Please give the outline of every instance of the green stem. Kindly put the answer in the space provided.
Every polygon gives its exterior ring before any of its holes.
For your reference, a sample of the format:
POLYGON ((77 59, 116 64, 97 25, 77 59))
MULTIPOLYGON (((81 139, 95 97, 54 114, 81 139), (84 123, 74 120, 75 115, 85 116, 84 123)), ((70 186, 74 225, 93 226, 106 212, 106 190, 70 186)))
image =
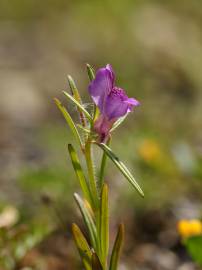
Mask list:
POLYGON ((98 193, 96 182, 96 178, 95 175, 93 162, 92 149, 91 150, 92 144, 90 138, 90 136, 86 143, 85 148, 85 156, 88 172, 89 178, 90 190, 93 200, 94 203, 93 208, 96 225, 97 233, 97 239, 98 247, 97 254, 101 260, 101 248, 100 229, 100 197, 98 193))
POLYGON ((92 156, 92 152, 90 139, 88 139, 85 146, 85 156, 88 172, 89 177, 90 191, 92 195, 94 203, 94 208, 97 209, 98 209, 99 205, 99 200, 97 188, 96 183, 96 181, 94 169, 92 156))
MULTIPOLYGON (((107 156, 105 152, 103 152, 102 157, 100 170, 99 175, 99 181, 98 183, 99 191, 101 191, 104 181, 104 173, 106 164, 107 156)), ((106 144, 109 146, 111 141, 111 137, 110 136, 106 144)))

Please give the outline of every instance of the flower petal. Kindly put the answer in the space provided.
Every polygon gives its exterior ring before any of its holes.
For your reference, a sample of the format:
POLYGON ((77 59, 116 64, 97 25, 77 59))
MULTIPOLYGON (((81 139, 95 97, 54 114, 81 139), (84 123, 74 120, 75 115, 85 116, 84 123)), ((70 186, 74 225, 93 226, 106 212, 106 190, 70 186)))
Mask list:
POLYGON ((125 102, 131 105, 135 106, 139 106, 140 104, 141 103, 137 100, 133 98, 127 98, 127 100, 125 102))
POLYGON ((112 89, 114 87, 115 75, 112 67, 109 63, 108 65, 107 63, 106 68, 107 69, 110 71, 111 75, 112 85, 112 89))
POLYGON ((139 104, 139 103, 136 99, 132 98, 128 98, 123 89, 116 87, 115 86, 108 96, 106 100, 105 108, 104 113, 106 117, 110 120, 112 119, 121 117, 132 110, 133 106, 138 106, 139 104))
POLYGON ((134 105, 135 106, 139 106, 140 104, 141 103, 137 100, 133 98, 127 98, 127 100, 123 101, 129 105, 128 107, 128 111, 126 112, 131 112, 131 111, 134 105))
POLYGON ((106 68, 102 68, 97 71, 95 79, 90 83, 89 88, 89 92, 94 102, 99 108, 101 112, 102 113, 104 109, 106 96, 109 95, 113 87, 114 79, 114 74, 112 69, 110 65, 107 65, 106 68))
POLYGON ((109 120, 116 118, 118 118, 126 114, 130 105, 126 102, 125 102, 128 98, 125 94, 124 90, 120 88, 114 87, 110 94, 107 96, 104 113, 109 120))

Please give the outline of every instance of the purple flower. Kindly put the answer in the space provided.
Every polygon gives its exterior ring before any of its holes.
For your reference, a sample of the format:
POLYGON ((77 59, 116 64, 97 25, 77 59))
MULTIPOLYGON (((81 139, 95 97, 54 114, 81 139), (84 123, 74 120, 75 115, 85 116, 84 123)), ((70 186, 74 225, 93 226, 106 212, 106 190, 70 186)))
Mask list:
POLYGON ((139 103, 136 99, 132 98, 128 98, 124 90, 114 85, 115 77, 112 67, 108 64, 105 68, 101 68, 97 71, 95 79, 90 83, 89 88, 89 92, 94 102, 98 107, 100 111, 100 115, 95 122, 94 127, 95 131, 100 135, 100 140, 103 141, 108 137, 110 129, 115 121, 129 112, 131 112, 132 108, 139 105, 139 103))

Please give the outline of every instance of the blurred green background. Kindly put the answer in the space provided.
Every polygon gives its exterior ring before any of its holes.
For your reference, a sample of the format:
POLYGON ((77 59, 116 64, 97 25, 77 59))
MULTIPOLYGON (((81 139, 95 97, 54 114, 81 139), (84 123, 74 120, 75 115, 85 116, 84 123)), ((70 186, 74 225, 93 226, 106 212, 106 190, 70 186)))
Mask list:
MULTIPOLYGON (((67 143, 73 140, 69 130, 53 102, 53 97, 57 96, 67 105, 72 115, 76 115, 74 107, 67 103, 61 92, 68 88, 67 74, 71 74, 75 80, 83 98, 88 105, 91 101, 88 96, 88 80, 85 64, 89 63, 96 69, 109 63, 113 66, 117 77, 116 84, 125 89, 129 96, 137 98, 141 104, 114 134, 112 148, 129 167, 143 188, 146 199, 141 199, 109 161, 107 169, 106 178, 111 190, 110 199, 112 231, 120 220, 125 221, 127 230, 125 254, 123 260, 123 269, 134 269, 131 265, 135 262, 139 265, 139 269, 178 269, 184 261, 176 251, 178 241, 175 224, 179 218, 201 218, 202 174, 202 79, 201 73, 202 61, 202 3, 197 0, 171 1, 124 0, 99 1, 37 0, 0 0, 0 7, 0 172, 0 209, 2 214, 10 208, 16 222, 15 226, 1 226, 1 220, 5 217, 0 214, 1 239, 0 246, 4 247, 0 253, 2 269, 20 269, 27 266, 46 270, 44 262, 32 267, 29 262, 18 263, 31 248, 39 242, 46 242, 47 233, 79 219, 72 197, 73 192, 79 189, 67 153, 67 143), (177 263, 166 268, 162 265, 158 268, 141 268, 146 259, 140 260, 139 246, 148 243, 157 249, 171 252, 177 263), (31 243, 22 249, 22 239, 14 240, 12 232, 25 225, 27 237, 32 236, 31 243), (168 241, 173 237, 173 243, 168 241), (16 252, 16 246, 21 251, 16 252)), ((68 259, 61 268, 52 262, 48 269, 73 269, 68 259)), ((70 252, 67 248, 67 257, 69 253, 77 255, 75 250, 70 252)), ((70 240, 68 225, 63 236, 67 233, 70 240)), ((143 248, 142 255, 146 252, 143 248)))

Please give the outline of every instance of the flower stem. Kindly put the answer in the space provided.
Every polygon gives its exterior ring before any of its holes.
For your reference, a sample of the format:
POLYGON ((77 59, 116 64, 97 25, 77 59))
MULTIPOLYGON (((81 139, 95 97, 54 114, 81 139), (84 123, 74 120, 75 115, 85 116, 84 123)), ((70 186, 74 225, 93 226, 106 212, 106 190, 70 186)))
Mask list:
MULTIPOLYGON (((99 176, 99 181, 98 183, 99 191, 101 191, 104 181, 104 173, 106 164, 107 156, 105 152, 103 152, 102 157, 100 169, 99 176)), ((106 144, 109 146, 111 141, 111 137, 110 136, 106 144)))
MULTIPOLYGON (((89 137, 85 145, 85 157, 88 171, 89 179, 90 190, 93 200, 93 209, 95 221, 97 232, 97 239, 98 247, 97 254, 101 261, 102 261, 101 246, 101 240, 100 229, 101 225, 100 212, 100 206, 101 208, 100 201, 100 193, 98 193, 97 184, 95 175, 93 159, 92 150, 92 143, 90 137, 89 137)), ((103 268, 105 270, 104 265, 103 268)))
POLYGON ((85 156, 86 162, 89 178, 90 191, 92 195, 94 204, 94 207, 93 207, 95 210, 98 209, 99 205, 99 200, 97 188, 96 183, 96 181, 94 169, 92 155, 91 143, 90 139, 88 139, 85 145, 85 156))

